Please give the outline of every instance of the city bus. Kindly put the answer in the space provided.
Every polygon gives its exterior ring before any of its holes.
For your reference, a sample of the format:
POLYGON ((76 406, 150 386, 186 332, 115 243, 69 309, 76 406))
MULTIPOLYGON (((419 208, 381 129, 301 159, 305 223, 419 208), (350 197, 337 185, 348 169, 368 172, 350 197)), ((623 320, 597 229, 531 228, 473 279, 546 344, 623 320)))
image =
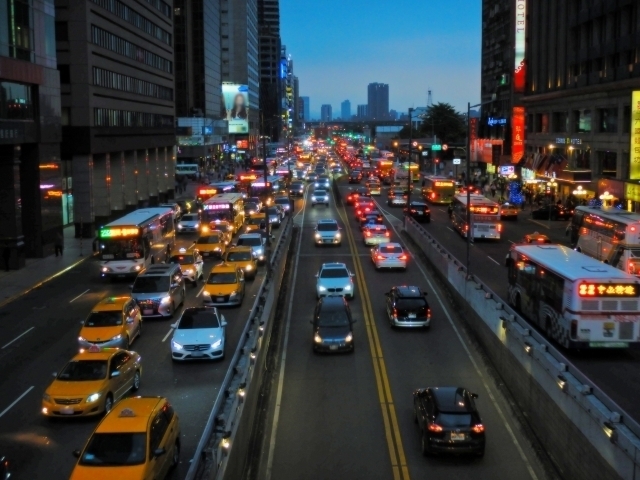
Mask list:
POLYGON ((422 188, 422 195, 425 200, 433 204, 449 204, 452 202, 456 192, 456 186, 454 180, 443 176, 429 175, 424 177, 424 185, 422 188))
POLYGON ((195 179, 199 171, 199 164, 176 164, 175 171, 176 177, 182 177, 182 176, 195 179))
POLYGON ((244 223, 244 206, 243 195, 239 193, 219 193, 203 203, 203 221, 207 223, 211 223, 217 220, 222 221, 228 221, 233 229, 233 233, 238 232, 244 223))
POLYGON ((502 226, 500 223, 500 209, 498 204, 488 199, 482 195, 474 194, 470 195, 471 229, 467 224, 467 194, 459 194, 454 196, 452 203, 453 210, 451 216, 454 227, 466 238, 470 228, 472 239, 492 239, 499 240, 501 235, 502 226))
POLYGON ((98 235, 100 263, 100 270, 102 277, 109 278, 134 276, 143 271, 151 264, 165 261, 167 256, 173 248, 175 243, 175 235, 173 215, 173 209, 169 207, 149 208, 136 210, 100 228, 98 235))
POLYGON ((218 188, 212 185, 207 186, 202 186, 197 188, 196 194, 196 198, 200 203, 204 202, 215 195, 219 192, 218 188))
POLYGON ((402 163, 396 162, 393 169, 393 184, 396 185, 406 184, 408 181, 408 177, 411 176, 412 182, 418 181, 420 176, 419 173, 419 165, 413 162, 406 162, 402 163))
POLYGON ((285 180, 278 176, 268 176, 265 183, 264 176, 251 183, 248 193, 248 197, 258 197, 267 205, 271 205, 277 195, 286 192, 285 180))
POLYGON ((568 229, 570 234, 570 243, 577 251, 609 264, 621 270, 634 275, 640 275, 640 214, 614 208, 577 206, 568 229))
POLYGON ((542 244, 538 245, 515 245, 511 251, 508 271, 509 303, 543 331, 548 337, 566 348, 626 348, 638 345, 640 334, 640 316, 639 311, 640 281, 636 277, 561 245, 542 244))
POLYGON ((242 183, 238 181, 229 180, 231 181, 214 182, 210 184, 210 187, 216 189, 218 193, 243 193, 244 189, 242 183))

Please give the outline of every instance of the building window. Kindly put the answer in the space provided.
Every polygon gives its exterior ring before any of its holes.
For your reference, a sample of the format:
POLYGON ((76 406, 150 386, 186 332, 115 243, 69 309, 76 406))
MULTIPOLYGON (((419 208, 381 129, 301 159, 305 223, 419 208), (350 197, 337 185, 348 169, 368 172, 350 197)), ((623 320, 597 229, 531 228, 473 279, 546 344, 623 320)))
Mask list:
POLYGON ((71 111, 70 107, 62 107, 61 112, 61 125, 64 126, 69 126, 71 123, 71 111))
POLYGON ((603 176, 612 177, 617 177, 617 157, 616 152, 606 151, 597 151, 598 159, 598 164, 600 171, 599 173, 603 176))
POLYGON ((576 110, 573 112, 574 120, 574 126, 576 133, 591 133, 591 109, 582 109, 580 110, 576 110))
POLYGON ((8 29, 7 36, 9 47, 9 57, 27 61, 32 61, 33 40, 32 21, 32 15, 31 8, 28 1, 14 0, 5 0, 7 3, 6 19, 8 23, 8 29))
POLYGON ((598 131, 602 133, 617 133, 618 127, 618 109, 614 107, 615 108, 602 108, 598 109, 598 116, 599 126, 598 131))
POLYGON ((94 85, 126 92, 157 98, 163 100, 173 100, 173 89, 143 80, 113 72, 96 67, 93 67, 93 79, 94 85))
POLYGON ((151 36, 169 45, 172 45, 172 35, 137 12, 125 4, 118 0, 91 0, 96 4, 125 21, 136 27, 151 36))
POLYGON ((631 123, 631 106, 627 105, 623 107, 623 133, 630 133, 631 123))
POLYGON ((56 41, 67 41, 69 40, 68 35, 68 23, 66 22, 58 21, 60 22, 55 22, 55 37, 56 41))
POLYGON ((553 123, 552 127, 554 133, 564 133, 568 132, 568 116, 566 112, 553 112, 553 123))
POLYGON ((0 119, 5 120, 34 120, 35 111, 32 101, 32 87, 27 85, 10 82, 0 82, 0 119))
POLYGON ((540 114, 536 114, 535 119, 536 124, 535 125, 535 133, 549 133, 549 115, 546 113, 542 113, 540 114))
POLYGON ((144 112, 137 112, 111 109, 101 108, 94 108, 94 126, 99 127, 174 127, 174 117, 170 115, 155 114, 144 112))
POLYGON ((71 83, 70 74, 70 65, 58 64, 57 68, 59 72, 60 76, 60 83, 63 84, 69 84, 71 83))

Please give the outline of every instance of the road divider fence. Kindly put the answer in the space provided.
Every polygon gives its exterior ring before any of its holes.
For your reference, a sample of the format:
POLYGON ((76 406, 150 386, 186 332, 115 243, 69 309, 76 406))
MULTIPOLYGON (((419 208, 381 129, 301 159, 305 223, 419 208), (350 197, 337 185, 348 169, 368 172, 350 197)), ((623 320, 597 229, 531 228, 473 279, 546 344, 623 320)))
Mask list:
MULTIPOLYGON (((597 480, 618 478, 629 480, 640 478, 640 426, 576 367, 547 339, 476 277, 468 278, 465 266, 433 238, 426 229, 409 217, 404 232, 425 257, 450 293, 452 299, 475 338, 482 346, 526 417, 529 425, 565 479, 597 480)), ((490 426, 486 426, 490 440, 490 426)))

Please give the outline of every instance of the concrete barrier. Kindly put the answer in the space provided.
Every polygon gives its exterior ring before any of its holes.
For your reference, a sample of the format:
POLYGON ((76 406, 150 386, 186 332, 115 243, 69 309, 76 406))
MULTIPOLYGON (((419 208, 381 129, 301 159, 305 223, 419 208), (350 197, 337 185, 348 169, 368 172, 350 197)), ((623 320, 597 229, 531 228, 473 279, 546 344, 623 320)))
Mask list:
POLYGON ((530 426, 563 476, 568 479, 600 480, 620 478, 626 480, 640 478, 640 426, 568 360, 545 338, 477 278, 468 279, 464 266, 443 247, 419 224, 409 218, 405 232, 420 250, 446 285, 469 328, 483 348, 526 416, 530 426))

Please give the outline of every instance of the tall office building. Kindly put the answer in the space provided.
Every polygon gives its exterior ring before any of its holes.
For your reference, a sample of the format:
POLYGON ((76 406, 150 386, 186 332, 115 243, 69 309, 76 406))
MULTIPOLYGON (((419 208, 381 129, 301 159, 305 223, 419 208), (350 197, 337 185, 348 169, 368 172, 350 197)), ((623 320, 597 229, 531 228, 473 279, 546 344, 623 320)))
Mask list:
POLYGON ((23 268, 26 257, 40 257, 52 253, 56 233, 61 231, 62 224, 69 221, 63 210, 70 198, 60 159, 61 116, 59 75, 56 69, 56 59, 54 29, 53 0, 43 0, 39 2, 5 2, 0 8, 0 116, 0 237, 3 244, 2 249, 8 248, 10 253, 9 262, 11 269, 23 268))
POLYGON ((351 120, 351 104, 349 100, 346 100, 341 103, 341 118, 344 122, 345 121, 351 120))
POLYGON ((259 64, 260 74, 259 78, 260 102, 260 112, 266 121, 261 133, 273 136, 278 141, 281 128, 281 109, 283 93, 282 89, 286 74, 280 59, 281 48, 279 0, 258 0, 257 6, 258 10, 259 56, 259 64))
POLYGON ((357 118, 360 120, 364 120, 369 118, 368 113, 368 105, 358 105, 357 108, 357 118))
POLYGON ((332 109, 331 105, 327 104, 325 104, 321 106, 321 121, 326 122, 332 121, 332 109))
POLYGON ((249 124, 250 140, 257 131, 259 124, 259 95, 260 85, 258 42, 258 13, 257 0, 220 0, 221 22, 222 81, 244 85, 248 85, 249 111, 249 124))
POLYGON ((153 205, 173 195, 175 169, 174 42, 172 5, 160 0, 142 3, 134 0, 77 0, 73 2, 61 2, 56 5, 56 44, 61 85, 62 113, 62 161, 69 166, 74 202, 73 221, 76 227, 76 235, 93 238, 95 229, 128 210, 147 205, 153 205))
POLYGON ((301 116, 301 117, 305 122, 309 122, 311 120, 310 111, 310 97, 306 96, 301 96, 300 98, 302 102, 303 106, 303 112, 301 116))
POLYGON ((389 108, 389 85, 380 83, 372 83, 368 85, 368 115, 371 120, 383 120, 388 118, 389 108))
POLYGON ((298 129, 301 125, 299 105, 299 80, 297 76, 294 76, 293 84, 294 88, 293 115, 293 123, 294 131, 298 129))

